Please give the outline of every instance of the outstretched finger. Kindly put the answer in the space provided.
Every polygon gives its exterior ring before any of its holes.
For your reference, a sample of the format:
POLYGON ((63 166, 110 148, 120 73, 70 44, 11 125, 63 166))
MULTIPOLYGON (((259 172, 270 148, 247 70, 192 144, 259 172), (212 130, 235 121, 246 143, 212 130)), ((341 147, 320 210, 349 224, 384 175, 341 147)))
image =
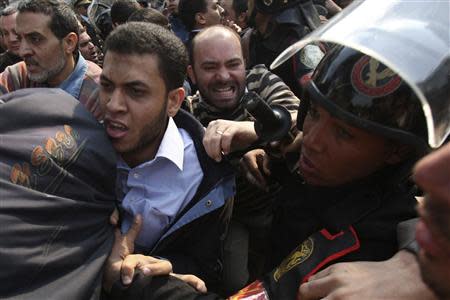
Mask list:
POLYGON ((130 255, 126 256, 122 263, 121 270, 121 278, 122 282, 124 285, 128 285, 131 283, 134 276, 135 270, 140 264, 143 259, 145 259, 145 256, 141 255, 130 255))
POLYGON ((187 274, 185 275, 172 273, 171 275, 178 278, 182 280, 191 286, 195 288, 198 292, 205 293, 207 292, 206 283, 205 285, 204 281, 197 277, 193 275, 187 274))

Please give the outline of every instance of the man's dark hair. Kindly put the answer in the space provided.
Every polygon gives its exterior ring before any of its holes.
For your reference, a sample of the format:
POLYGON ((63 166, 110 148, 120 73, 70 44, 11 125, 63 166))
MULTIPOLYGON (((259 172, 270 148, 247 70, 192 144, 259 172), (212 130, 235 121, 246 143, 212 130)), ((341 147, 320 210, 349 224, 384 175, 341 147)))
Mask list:
POLYGON ((7 6, 7 7, 3 9, 0 13, 0 16, 8 16, 13 14, 17 12, 17 8, 13 6, 7 6))
POLYGON ((186 49, 181 40, 170 31, 156 24, 140 22, 130 22, 119 26, 109 35, 105 42, 104 52, 106 57, 108 50, 119 54, 128 55, 142 55, 149 54, 157 57, 159 71, 168 91, 184 86, 183 85, 186 75, 187 62, 188 62, 186 49))
POLYGON ((179 18, 180 18, 188 30, 191 31, 195 28, 196 21, 194 16, 198 13, 203 13, 207 11, 207 5, 206 0, 181 0, 179 1, 178 12, 179 18))
POLYGON ((137 1, 133 0, 118 0, 112 4, 110 14, 112 23, 115 24, 122 24, 126 23, 129 17, 135 12, 140 9, 141 9, 141 7, 137 1))
POLYGON ((168 18, 162 14, 162 13, 155 9, 151 8, 143 8, 135 12, 128 18, 128 22, 144 22, 156 24, 164 27, 168 29, 170 29, 168 18))
MULTIPOLYGON (((49 27, 53 34, 60 40, 67 36, 69 33, 74 32, 78 37, 78 22, 75 13, 68 4, 61 1, 55 0, 24 0, 19 3, 18 10, 19 13, 24 13, 28 12, 42 14, 49 16, 51 17, 49 27)), ((77 47, 74 52, 74 53, 78 51, 77 47)))
POLYGON ((233 2, 232 6, 237 16, 238 16, 242 13, 246 12, 248 9, 248 7, 247 0, 233 0, 233 2))

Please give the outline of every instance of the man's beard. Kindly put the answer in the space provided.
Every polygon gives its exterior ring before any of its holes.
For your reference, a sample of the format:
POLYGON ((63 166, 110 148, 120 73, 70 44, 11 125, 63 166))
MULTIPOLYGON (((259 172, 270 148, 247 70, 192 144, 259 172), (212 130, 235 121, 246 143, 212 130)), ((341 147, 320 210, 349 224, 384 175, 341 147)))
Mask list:
POLYGON ((143 151, 158 141, 161 142, 168 124, 169 119, 167 115, 167 108, 168 104, 167 100, 163 107, 160 111, 158 115, 146 124, 142 131, 147 134, 140 137, 138 143, 130 146, 130 148, 126 149, 120 153, 123 159, 128 163, 135 160, 136 157, 143 151))
POLYGON ((32 74, 28 72, 28 78, 32 81, 39 83, 44 83, 46 82, 57 75, 63 70, 66 65, 68 59, 64 56, 64 52, 63 54, 62 50, 59 56, 56 61, 56 64, 50 69, 41 71, 41 72, 34 74, 32 74))

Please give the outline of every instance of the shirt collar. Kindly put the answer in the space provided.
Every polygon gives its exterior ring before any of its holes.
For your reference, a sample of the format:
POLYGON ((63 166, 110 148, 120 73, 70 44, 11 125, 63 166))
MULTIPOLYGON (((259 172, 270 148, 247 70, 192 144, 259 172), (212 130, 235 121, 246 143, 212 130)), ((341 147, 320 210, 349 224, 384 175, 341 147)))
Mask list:
POLYGON ((154 158, 160 157, 164 157, 168 159, 174 163, 181 171, 183 170, 184 150, 184 143, 181 135, 172 117, 170 117, 169 120, 168 125, 160 145, 156 154, 154 158))
MULTIPOLYGON (((163 157, 171 161, 177 166, 180 171, 183 171, 184 153, 184 144, 183 139, 172 117, 170 117, 166 130, 157 152, 154 159, 150 161, 145 162, 137 167, 141 167, 146 165, 154 161, 159 157, 163 157)), ((119 156, 117 162, 117 168, 119 169, 130 170, 130 168, 123 159, 119 156)))
POLYGON ((88 66, 86 61, 80 53, 78 53, 78 60, 73 71, 68 78, 65 79, 58 87, 62 89, 77 99, 79 99, 80 92, 88 66))

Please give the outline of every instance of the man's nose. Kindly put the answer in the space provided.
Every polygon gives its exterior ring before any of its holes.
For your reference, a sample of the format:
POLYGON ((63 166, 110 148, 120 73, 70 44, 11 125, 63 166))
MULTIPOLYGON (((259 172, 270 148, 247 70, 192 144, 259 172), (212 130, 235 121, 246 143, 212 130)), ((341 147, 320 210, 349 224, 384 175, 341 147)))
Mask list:
POLYGON ((326 133, 329 129, 329 124, 324 120, 319 120, 314 122, 308 126, 304 126, 304 132, 303 141, 303 145, 313 151, 319 153, 323 151, 326 147, 327 139, 332 138, 326 133))
POLYGON ((227 80, 231 77, 230 76, 229 72, 226 67, 221 67, 216 74, 216 77, 220 80, 227 80))
POLYGON ((29 44, 24 40, 26 39, 21 39, 20 43, 19 52, 19 56, 24 57, 26 57, 32 55, 32 50, 29 46, 29 44))
POLYGON ((126 111, 126 105, 124 100, 124 96, 119 89, 116 88, 112 93, 106 96, 110 98, 108 100, 107 98, 106 108, 108 112, 113 113, 118 113, 126 111))
POLYGON ((12 42, 18 41, 18 35, 12 32, 9 34, 9 40, 12 42))

